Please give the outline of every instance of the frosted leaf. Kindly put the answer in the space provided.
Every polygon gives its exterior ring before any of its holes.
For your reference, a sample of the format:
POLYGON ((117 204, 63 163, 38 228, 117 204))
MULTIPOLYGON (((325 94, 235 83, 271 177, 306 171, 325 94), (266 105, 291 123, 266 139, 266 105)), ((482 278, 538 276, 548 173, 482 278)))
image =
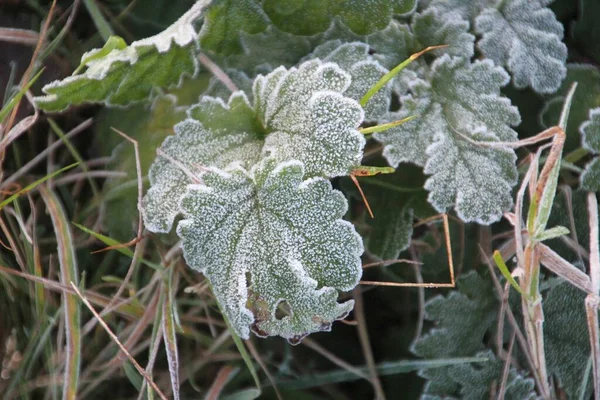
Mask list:
POLYGON ((539 93, 551 93, 557 91, 566 75, 566 67, 567 49, 565 44, 561 42, 563 35, 563 27, 550 9, 544 7, 539 1, 525 0, 507 0, 499 3, 498 8, 487 8, 476 18, 475 27, 478 34, 482 35, 482 39, 478 42, 478 46, 484 55, 499 65, 506 66, 513 76, 514 83, 517 88, 530 87, 539 93))
POLYGON ((161 146, 161 151, 172 159, 158 155, 149 172, 150 188, 143 200, 143 210, 145 225, 151 232, 169 232, 175 218, 179 213, 179 202, 189 184, 194 182, 188 174, 200 175, 204 166, 224 167, 234 162, 246 166, 251 166, 259 160, 262 147, 262 138, 255 126, 254 114, 245 96, 240 91, 232 96, 227 104, 219 99, 204 97, 199 104, 188 110, 188 118, 174 126, 175 135, 167 138, 161 146), (182 164, 187 170, 182 169, 182 164))
POLYGON ((237 163, 248 170, 262 158, 271 155, 279 161, 302 160, 305 164, 305 172, 308 177, 319 176, 333 177, 347 174, 360 163, 365 140, 362 134, 357 130, 363 119, 363 110, 357 102, 341 94, 350 86, 350 77, 335 64, 312 60, 289 70, 281 67, 266 76, 258 75, 253 84, 254 106, 250 104, 243 92, 234 93, 226 104, 219 98, 203 97, 200 103, 188 111, 189 118, 175 126, 175 135, 166 139, 160 150, 167 156, 159 156, 151 167, 149 175, 151 187, 144 199, 144 218, 148 229, 154 232, 169 232, 174 219, 179 212, 178 203, 188 184, 194 183, 190 175, 201 175, 207 167, 223 168, 232 163, 237 163))
MULTIPOLYGON (((585 148, 597 156, 600 152, 600 108, 596 108, 589 111, 589 120, 583 123, 580 127, 582 138, 583 147, 585 148)), ((600 157, 596 157, 587 165, 580 178, 582 188, 588 191, 600 191, 600 157)))
MULTIPOLYGON (((250 101, 252 101, 252 90, 253 80, 245 73, 236 69, 228 69, 230 68, 224 70, 225 74, 229 77, 235 86, 240 90, 244 92, 250 101)), ((221 98, 223 101, 227 101, 232 94, 230 89, 217 78, 213 76, 210 80, 209 85, 203 95, 206 96, 221 98)))
POLYGON ((310 333, 330 330, 332 322, 345 317, 353 308, 353 301, 337 304, 338 290, 350 290, 357 284, 361 274, 360 256, 363 251, 361 239, 349 222, 341 220, 347 208, 347 202, 340 192, 333 190, 329 181, 321 178, 304 179, 303 164, 297 160, 278 164, 268 157, 249 172, 239 167, 225 171, 219 170, 204 174, 204 185, 191 185, 181 201, 181 207, 184 217, 177 230, 183 242, 184 257, 190 266, 206 275, 211 283, 216 297, 236 333, 248 339, 250 328, 260 336, 280 335, 294 344, 310 333), (289 309, 289 315, 280 318, 276 316, 277 307, 283 302, 289 309))
POLYGON ((256 113, 268 134, 265 141, 265 149, 281 161, 294 159, 304 161, 306 176, 322 176, 333 177, 347 174, 360 164, 365 140, 362 134, 357 130, 364 118, 364 112, 358 103, 342 94, 351 84, 350 76, 335 64, 312 60, 286 71, 284 68, 278 68, 267 76, 257 76, 253 89, 256 113))
POLYGON ((495 66, 489 61, 476 61, 473 65, 463 59, 443 56, 434 62, 427 81, 419 79, 413 83, 410 94, 400 99, 403 105, 399 113, 392 115, 394 119, 410 115, 419 115, 416 119, 374 136, 385 145, 383 154, 391 165, 395 167, 403 161, 425 166, 424 172, 431 175, 424 187, 430 191, 429 201, 438 211, 443 212, 453 206, 461 219, 487 224, 495 221, 512 206, 511 189, 516 183, 517 173, 514 163, 517 157, 511 149, 485 148, 468 142, 461 134, 477 141, 514 141, 518 136, 512 128, 520 122, 518 110, 504 97, 500 96, 500 88, 508 82, 509 77, 503 69, 495 66))
POLYGON ((469 23, 456 14, 441 13, 437 8, 428 8, 423 13, 414 15, 411 26, 415 33, 415 38, 419 43, 421 48, 444 44, 449 47, 432 51, 436 56, 440 56, 444 54, 468 58, 472 57, 474 53, 474 45, 475 37, 469 33, 469 23))
POLYGON ((432 0, 428 8, 434 8, 438 10, 441 15, 453 13, 457 13, 462 18, 472 23, 484 8, 495 6, 493 5, 497 3, 497 0, 432 0))
MULTIPOLYGON (((366 43, 355 42, 342 44, 341 40, 334 40, 323 44, 317 47, 309 56, 310 59, 318 58, 326 62, 333 62, 339 65, 342 69, 350 74, 351 78, 351 84, 345 92, 345 95, 355 100, 359 101, 368 91, 375 84, 389 71, 385 68, 369 54, 369 47, 366 43)), ((377 120, 383 116, 388 111, 391 99, 392 81, 373 96, 364 108, 366 120, 377 120)))
POLYGON ((208 0, 200 0, 191 9, 172 25, 157 35, 134 42, 126 48, 113 50, 104 57, 93 58, 100 50, 96 49, 84 54, 81 61, 87 66, 86 72, 44 85, 43 90, 47 95, 34 98, 37 105, 45 111, 60 111, 66 109, 69 105, 96 102, 102 102, 109 105, 127 105, 133 102, 147 100, 155 87, 172 87, 180 85, 184 75, 194 76, 198 70, 198 63, 195 56, 196 50, 196 32, 193 24, 208 4, 208 0))
POLYGON ((365 43, 369 46, 373 58, 379 61, 385 68, 389 69, 393 68, 401 62, 408 58, 416 47, 414 36, 409 26, 393 19, 385 29, 366 36, 356 35, 345 26, 337 19, 334 19, 327 31, 323 33, 322 37, 323 43, 328 41, 339 40, 346 43, 357 42, 365 43))

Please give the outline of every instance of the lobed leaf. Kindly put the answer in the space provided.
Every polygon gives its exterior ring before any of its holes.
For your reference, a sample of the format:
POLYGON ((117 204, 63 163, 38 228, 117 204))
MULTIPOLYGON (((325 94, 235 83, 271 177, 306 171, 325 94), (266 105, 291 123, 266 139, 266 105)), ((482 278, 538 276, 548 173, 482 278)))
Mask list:
MULTIPOLYGON (((359 101, 369 89, 379 81, 389 70, 383 66, 369 54, 370 49, 367 44, 358 42, 346 43, 342 44, 341 40, 333 40, 325 43, 317 47, 308 57, 310 59, 318 58, 326 62, 333 62, 337 64, 351 76, 351 82, 349 88, 345 91, 345 95, 357 101, 359 101)), ((390 82, 373 96, 364 108, 365 116, 365 120, 378 120, 387 113, 391 103, 392 82, 390 82)))
MULTIPOLYGON (((596 155, 600 154, 600 108, 594 108, 589 111, 589 119, 580 126, 580 130, 582 137, 582 141, 583 147, 596 155)), ((596 157, 592 161, 588 163, 580 178, 581 182, 581 187, 585 190, 595 192, 600 190, 600 158, 596 157)))
POLYGON ((442 14, 456 13, 463 19, 472 23, 481 12, 485 8, 494 6, 497 2, 496 0, 467 0, 469 1, 461 0, 434 0, 430 2, 429 7, 435 9, 442 14))
MULTIPOLYGON (((486 357, 489 361, 476 365, 464 364, 435 369, 423 369, 419 373, 427 382, 422 397, 429 399, 456 398, 467 399, 476 399, 488 397, 492 388, 498 383, 502 376, 503 362, 495 357, 490 351, 485 351, 485 339, 496 322, 496 314, 499 306, 490 279, 483 279, 473 270, 459 278, 457 284, 458 289, 453 291, 446 297, 437 296, 428 301, 425 306, 426 318, 435 322, 435 327, 416 341, 411 351, 420 356, 429 359, 472 356, 486 357)), ((506 387, 506 399, 526 399, 535 398, 534 382, 511 368, 506 387)))
POLYGON ((99 102, 109 105, 126 105, 147 99, 156 87, 168 88, 180 85, 185 75, 194 76, 198 71, 198 63, 196 59, 196 31, 193 24, 207 5, 207 0, 197 2, 192 8, 170 27, 158 34, 135 42, 123 49, 116 48, 104 56, 97 57, 103 49, 96 49, 84 54, 81 61, 89 68, 82 74, 70 76, 60 81, 56 81, 44 86, 45 96, 36 97, 35 101, 41 109, 52 112, 64 110, 71 105, 99 102))
POLYGON ((259 75, 253 83, 253 106, 242 92, 233 93, 226 105, 221 99, 206 97, 188 111, 189 118, 175 126, 175 136, 167 138, 160 149, 167 157, 159 157, 151 167, 149 175, 151 187, 144 199, 144 219, 149 230, 156 232, 168 232, 179 210, 179 200, 186 190, 186 186, 195 180, 194 175, 201 175, 207 166, 223 168, 234 162, 248 170, 262 158, 271 155, 279 161, 302 160, 307 177, 320 176, 333 177, 347 174, 360 163, 365 140, 363 136, 357 129, 363 118, 363 111, 358 103, 341 94, 350 86, 350 77, 335 64, 312 60, 290 70, 280 67, 265 76, 259 75))
POLYGON ((346 200, 340 192, 333 190, 327 180, 320 178, 304 179, 304 167, 300 161, 291 161, 278 164, 275 159, 267 158, 248 171, 239 167, 226 170, 215 170, 203 176, 204 185, 191 185, 180 203, 184 218, 179 224, 178 231, 187 263, 193 268, 205 274, 211 283, 215 294, 236 333, 243 338, 248 338, 250 327, 260 336, 280 335, 295 344, 310 332, 329 331, 334 320, 344 318, 352 309, 353 301, 337 304, 338 290, 350 290, 357 284, 361 274, 360 256, 363 250, 360 237, 349 222, 341 220, 347 208, 346 200), (280 318, 276 314, 281 302, 289 306, 290 314, 280 318))
POLYGON ((385 145, 383 155, 394 168, 402 162, 409 162, 425 166, 424 172, 431 175, 424 187, 430 191, 429 201, 438 211, 444 212, 453 205, 461 219, 486 224, 496 221, 512 206, 511 189, 517 182, 517 172, 514 164, 516 159, 514 151, 508 148, 489 148, 470 143, 465 137, 477 141, 514 141, 518 134, 510 127, 520 123, 519 113, 509 100, 500 95, 500 88, 507 83, 509 78, 505 71, 486 60, 470 63, 463 59, 445 55, 435 61, 427 77, 429 81, 418 79, 411 83, 411 94, 401 97, 402 109, 389 117, 397 120, 414 114, 420 117, 385 132, 373 136, 385 145))
POLYGON ((506 0, 500 2, 494 7, 487 8, 475 19, 475 31, 483 37, 478 43, 479 48, 485 56, 493 60, 496 64, 505 66, 513 74, 513 82, 517 88, 530 87, 538 93, 553 93, 558 89, 566 74, 565 64, 567 56, 566 44, 562 43, 563 33, 563 25, 557 21, 553 12, 538 1, 522 0, 506 0))
POLYGON ((414 52, 429 46, 444 45, 449 46, 442 49, 433 50, 432 53, 438 56, 445 54, 467 58, 471 58, 474 53, 474 47, 475 37, 469 31, 469 23, 456 14, 441 13, 439 9, 431 7, 418 14, 414 14, 411 26, 414 32, 415 38, 420 45, 418 49, 413 49, 414 52))
POLYGON ((366 35, 385 28, 390 22, 394 15, 405 15, 413 12, 417 4, 417 0, 378 0, 370 2, 367 8, 362 0, 306 0, 302 1, 290 0, 264 0, 263 8, 275 25, 281 30, 298 35, 314 35, 325 31, 330 25, 331 21, 337 18, 353 32, 359 35, 366 35))

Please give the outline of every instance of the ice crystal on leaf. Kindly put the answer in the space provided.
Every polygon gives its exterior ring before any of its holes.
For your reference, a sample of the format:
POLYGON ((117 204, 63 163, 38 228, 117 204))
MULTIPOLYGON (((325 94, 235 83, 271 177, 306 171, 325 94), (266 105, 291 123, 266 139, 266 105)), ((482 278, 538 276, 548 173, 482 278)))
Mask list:
POLYGON ((442 14, 437 8, 428 8, 422 13, 413 15, 412 28, 415 34, 415 38, 420 45, 420 49, 413 49, 417 51, 428 46, 443 45, 447 45, 446 48, 435 50, 432 53, 440 56, 444 54, 468 58, 472 57, 474 53, 474 45, 475 37, 469 31, 469 23, 461 18, 457 15, 442 14))
POLYGON ((567 50, 566 45, 562 43, 563 27, 550 9, 544 7, 539 1, 525 0, 507 0, 499 3, 498 9, 494 7, 485 9, 476 19, 475 26, 477 33, 482 35, 482 39, 478 42, 478 46, 484 55, 499 65, 505 65, 513 75, 513 80, 516 87, 521 88, 529 86, 539 93, 551 93, 556 91, 566 75, 566 66, 567 50))
POLYGON ((169 88, 181 84, 184 75, 194 76, 198 70, 198 63, 196 59, 196 31, 193 25, 208 4, 208 0, 200 0, 192 8, 170 27, 157 35, 134 42, 128 47, 113 50, 105 56, 98 58, 92 57, 99 53, 101 49, 95 49, 83 55, 82 62, 88 67, 84 73, 68 77, 60 81, 56 81, 44 86, 43 90, 47 95, 34 98, 37 104, 44 111, 60 111, 66 109, 69 105, 96 102, 102 102, 108 105, 127 105, 133 102, 147 100, 155 87, 169 88))
MULTIPOLYGON (((596 108, 589 111, 589 120, 585 122, 581 125, 580 130, 582 137, 583 146, 592 153, 598 155, 600 152, 600 108, 596 108)), ((587 165, 581 176, 581 184, 582 188, 588 191, 600 191, 600 157, 596 157, 587 165)))
POLYGON ((149 177, 151 186, 144 200, 144 216, 148 229, 155 232, 169 232, 174 219, 179 212, 178 203, 188 184, 194 183, 193 175, 201 175, 207 166, 223 168, 235 162, 248 169, 265 156, 274 156, 278 161, 303 160, 305 173, 308 177, 319 176, 330 177, 346 175, 360 163, 365 140, 363 136, 357 129, 363 119, 363 111, 358 103, 342 94, 350 86, 350 76, 335 64, 312 60, 290 70, 280 67, 264 77, 260 75, 254 81, 253 90, 254 106, 242 92, 233 93, 226 105, 221 99, 203 97, 201 102, 188 111, 189 118, 175 126, 175 135, 165 140, 161 150, 166 156, 159 156, 150 169, 149 177))
MULTIPOLYGON (((389 71, 385 68, 369 54, 369 47, 366 43, 355 42, 342 44, 340 40, 334 40, 323 44, 316 48, 308 58, 318 58, 327 62, 333 62, 339 65, 342 69, 350 74, 351 78, 351 84, 345 92, 345 95, 358 101, 363 97, 365 93, 383 77, 389 71)), ((390 82, 372 97, 365 107, 365 120, 377 120, 387 113, 391 100, 392 82, 390 82)))
POLYGON ((385 145, 383 154, 394 168, 401 162, 411 162, 425 166, 424 172, 431 175, 424 187, 430 191, 429 201, 441 213, 454 205, 460 219, 488 224, 497 220, 512 206, 511 189, 516 183, 517 175, 515 164, 516 156, 513 150, 506 148, 486 148, 471 141, 514 141, 518 136, 512 128, 520 122, 518 110, 505 98, 500 95, 500 88, 508 83, 509 76, 502 68, 496 67, 489 61, 477 61, 472 64, 462 58, 452 58, 446 55, 434 61, 427 81, 419 79, 412 84, 412 93, 402 98, 403 108, 394 118, 400 118, 410 115, 420 116, 405 124, 373 136, 385 145))
POLYGON ((180 223, 177 231, 182 240, 185 259, 191 267, 205 274, 212 284, 215 295, 237 334, 244 338, 249 336, 250 326, 259 336, 280 335, 294 344, 311 332, 330 330, 333 321, 345 317, 353 307, 353 302, 337 303, 338 290, 349 290, 357 284, 361 274, 362 242, 351 223, 341 220, 347 209, 347 203, 342 193, 332 189, 330 182, 319 177, 304 180, 303 164, 297 160, 280 163, 268 157, 248 171, 239 167, 226 170, 215 170, 203 175, 203 185, 190 185, 180 204, 184 218, 180 223), (276 310, 282 301, 289 307, 290 313, 282 318, 276 318, 276 310))

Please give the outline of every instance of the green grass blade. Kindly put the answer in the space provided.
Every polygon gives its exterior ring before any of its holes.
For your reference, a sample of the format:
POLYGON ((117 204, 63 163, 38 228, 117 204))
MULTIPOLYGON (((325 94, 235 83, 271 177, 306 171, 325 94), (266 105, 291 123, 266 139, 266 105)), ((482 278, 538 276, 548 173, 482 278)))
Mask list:
POLYGON ((23 96, 30 88, 41 75, 44 70, 43 68, 14 96, 0 111, 0 123, 2 123, 7 116, 14 108, 20 101, 23 96))
POLYGON ((84 4, 94 23, 104 41, 108 41, 108 40, 114 33, 111 26, 108 22, 104 17, 94 0, 84 0, 84 4))
POLYGON ((440 46, 431 46, 417 53, 413 54, 407 59, 394 68, 382 77, 361 99, 359 103, 363 108, 367 104, 370 99, 380 90, 392 79, 411 63, 422 55, 426 52, 437 49, 447 47, 445 44, 440 46))
MULTIPOLYGON (((63 389, 63 400, 73 400, 77 398, 81 352, 81 321, 79 300, 76 295, 63 293, 62 297, 65 322, 66 350, 66 360, 63 389)), ((42 185, 40 192, 45 203, 53 224, 57 241, 61 283, 66 286, 71 283, 78 284, 78 270, 74 246, 68 220, 65 212, 56 194, 42 185)))
MULTIPOLYGON (((102 234, 93 231, 77 223, 73 222, 71 223, 81 230, 93 236, 97 239, 101 241, 108 246, 116 247, 113 249, 131 258, 134 258, 134 252, 128 248, 124 247, 122 243, 102 234)), ((154 269, 158 271, 163 271, 164 267, 163 266, 144 259, 145 258, 138 258, 138 260, 149 267, 154 269)))
MULTIPOLYGON (((66 136, 65 132, 50 118, 48 118, 48 122, 52 129, 63 142, 70 152, 75 160, 80 163, 83 171, 87 174, 89 173, 89 169, 81 156, 78 151, 75 147, 66 136)), ((98 196, 99 189, 93 179, 88 176, 87 178, 93 191, 94 197, 98 196)))
POLYGON ((162 320, 164 341, 172 387, 174 400, 179 400, 179 390, 180 386, 179 375, 179 358, 177 346, 175 321, 173 313, 174 301, 173 303, 172 282, 172 273, 175 268, 170 268, 170 272, 168 280, 163 277, 162 289, 164 293, 162 305, 163 311, 163 316, 162 320))
MULTIPOLYGON (((382 376, 413 372, 418 370, 440 368, 455 365, 474 363, 487 362, 488 358, 474 357, 469 358, 462 358, 431 360, 407 360, 383 363, 376 366, 377 374, 382 376)), ((294 380, 281 380, 277 381, 277 385, 282 389, 289 390, 296 390, 307 389, 324 385, 358 380, 363 378, 353 373, 346 370, 337 370, 335 371, 302 377, 294 380)), ((358 368, 366 374, 369 374, 368 366, 363 366, 358 368)))
POLYGON ((388 123, 383 124, 365 128, 360 128, 359 130, 362 134, 366 135, 378 132, 382 132, 390 129, 400 125, 409 121, 417 117, 418 116, 410 116, 399 120, 388 123))
POLYGON ((80 163, 74 163, 58 170, 50 174, 49 174, 42 178, 37 180, 14 194, 10 196, 0 203, 0 210, 7 205, 11 203, 24 194, 30 191, 39 185, 56 176, 72 168, 76 167, 80 163))
POLYGON ((496 249, 493 254, 493 258, 498 268, 502 274, 516 291, 527 298, 527 296, 516 281, 512 276, 502 257, 501 253, 496 249))

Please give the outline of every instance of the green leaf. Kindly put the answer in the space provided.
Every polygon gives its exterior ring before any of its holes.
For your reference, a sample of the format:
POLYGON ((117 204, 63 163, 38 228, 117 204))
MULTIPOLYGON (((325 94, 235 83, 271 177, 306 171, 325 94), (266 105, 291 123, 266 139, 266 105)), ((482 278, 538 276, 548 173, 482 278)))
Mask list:
POLYGON ((311 41, 308 38, 287 33, 280 30, 271 24, 264 32, 254 34, 250 34, 245 32, 240 32, 240 40, 243 51, 242 55, 238 54, 231 55, 225 58, 223 63, 229 67, 243 70, 249 73, 253 76, 258 72, 265 72, 265 67, 268 67, 266 73, 280 65, 288 68, 296 64, 303 57, 310 53, 312 49, 311 41))
POLYGON ((203 96, 200 103, 188 110, 189 118, 175 126, 175 135, 166 139, 160 150, 168 157, 158 157, 149 172, 151 187, 144 200, 144 218, 148 229, 154 232, 168 232, 179 209, 179 200, 189 184, 196 180, 192 175, 201 175, 207 166, 222 168, 236 162, 248 170, 263 157, 272 155, 280 161, 296 159, 303 161, 306 175, 331 177, 348 174, 360 163, 365 139, 357 129, 363 118, 363 111, 358 103, 341 94, 350 86, 350 77, 335 64, 312 60, 290 70, 280 67, 266 76, 259 75, 254 82, 253 91, 254 103, 252 107, 243 92, 234 93, 226 105, 222 100, 203 96))
POLYGON ((581 124, 588 119, 588 113, 590 109, 600 107, 600 71, 592 65, 584 64, 567 64, 567 76, 558 92, 552 97, 548 101, 541 114, 541 120, 544 126, 548 127, 557 125, 559 120, 565 97, 574 82, 578 82, 578 86, 573 97, 572 105, 567 123, 565 151, 570 151, 580 147, 580 135, 578 130, 581 124))
POLYGON ((336 17, 354 33, 360 35, 367 35, 387 27, 394 15, 405 15, 411 13, 416 7, 416 0, 380 0, 372 1, 366 8, 363 0, 304 0, 300 1, 294 0, 264 0, 263 8, 275 25, 281 30, 298 35, 314 35, 325 31, 336 17))
POLYGON ((391 113, 388 119, 397 120, 413 115, 419 116, 404 124, 373 136, 385 146, 383 153, 391 166, 396 167, 403 161, 425 166, 424 173, 432 175, 424 186, 430 192, 429 201, 441 213, 454 206, 461 220, 488 224, 498 220, 512 205, 511 190, 517 181, 517 172, 514 164, 516 159, 514 151, 507 148, 488 148, 468 142, 464 136, 476 141, 513 141, 518 136, 511 126, 518 125, 520 118, 518 111, 507 98, 500 96, 500 88, 508 83, 509 77, 503 69, 495 66, 487 60, 470 63, 463 59, 444 56, 436 60, 427 76, 428 81, 418 79, 411 83, 411 94, 401 97, 402 109, 396 113, 391 113))
POLYGON ((474 55, 474 45, 475 37, 469 31, 469 23, 459 17, 455 14, 449 15, 441 13, 437 8, 433 7, 427 9, 422 13, 414 15, 411 26, 414 31, 415 38, 422 48, 439 45, 447 45, 448 47, 431 51, 437 56, 446 55, 470 58, 474 55))
MULTIPOLYGON (((369 54, 370 50, 368 44, 356 42, 342 44, 341 40, 335 40, 324 43, 315 49, 308 57, 310 59, 318 58, 326 62, 332 62, 336 63, 351 76, 351 84, 345 92, 346 96, 358 101, 389 71, 369 54)), ((364 108, 366 120, 374 121, 378 120, 387 113, 391 102, 392 83, 389 82, 371 98, 364 108)))
POLYGON ((563 34, 563 25, 557 21, 553 12, 537 1, 523 0, 505 0, 498 2, 497 6, 485 9, 475 20, 475 31, 482 36, 478 43, 478 47, 486 57, 490 58, 498 65, 504 66, 513 74, 513 82, 517 88, 530 87, 538 93, 554 93, 559 87, 566 74, 567 46, 562 42, 563 34))
POLYGON ((123 49, 116 48, 102 58, 95 57, 104 49, 95 49, 83 55, 82 60, 88 68, 83 74, 71 76, 44 86, 43 91, 48 95, 35 98, 37 105, 45 111, 61 111, 72 105, 99 102, 109 105, 127 105, 133 102, 148 100, 155 87, 168 88, 180 85, 184 75, 194 76, 198 71, 196 33, 193 23, 200 15, 207 2, 207 0, 198 2, 176 22, 164 31, 154 36, 137 41, 123 49))
MULTIPOLYGON (((434 322, 436 326, 416 341, 412 349, 417 355, 429 359, 476 356, 489 358, 487 362, 476 365, 465 364, 442 368, 421 370, 419 375, 428 380, 422 397, 429 399, 455 398, 466 399, 479 399, 489 397, 491 389, 497 385, 502 376, 503 362, 495 357, 490 351, 485 351, 486 337, 495 326, 499 303, 490 279, 484 279, 473 271, 457 279, 457 289, 445 297, 437 296, 428 301, 425 306, 426 318, 434 322)), ((507 382, 506 399, 535 399, 534 382, 511 368, 507 382)))
MULTIPOLYGON (((592 153, 597 155, 600 154, 600 108, 596 108, 589 111, 589 119, 580 126, 580 130, 582 137, 583 146, 592 153)), ((595 192, 600 190, 600 158, 596 157, 591 162, 587 164, 585 169, 580 178, 581 180, 581 185, 584 190, 595 192)))
POLYGON ((560 237, 569 234, 569 230, 566 227, 562 226, 556 226, 554 227, 546 230, 539 235, 533 238, 534 240, 539 241, 543 241, 552 239, 560 237))
POLYGON ((577 2, 578 10, 577 14, 579 19, 572 24, 572 33, 573 39, 577 42, 578 46, 584 50, 585 54, 594 58, 596 62, 600 62, 600 49, 597 45, 600 41, 600 27, 597 23, 597 18, 600 13, 600 3, 594 0, 582 0, 577 2))
POLYGON ((459 16, 463 19, 472 23, 474 22, 476 17, 480 14, 483 9, 494 6, 498 0, 434 0, 430 2, 429 8, 434 8, 443 15, 448 15, 452 13, 459 14, 451 18, 455 19, 459 16))
POLYGON ((314 178, 303 181, 304 174, 302 162, 294 161, 277 164, 274 159, 266 159, 249 171, 237 167, 227 171, 216 170, 203 176, 204 185, 191 185, 180 203, 184 218, 178 225, 178 234, 183 240, 184 257, 191 267, 205 274, 212 284, 215 295, 236 333, 243 338, 249 338, 250 325, 259 336, 280 335, 295 344, 309 333, 330 330, 333 320, 344 318, 352 309, 353 301, 337 304, 338 290, 350 290, 357 284, 361 274, 360 256, 363 250, 361 240, 351 224, 340 219, 346 211, 347 204, 343 194, 333 190, 326 179, 314 178), (290 314, 282 317, 275 315, 282 302, 290 309, 290 314))
POLYGON ((262 32, 266 29, 269 24, 268 18, 256 1, 252 0, 215 0, 206 11, 204 20, 204 24, 200 33, 200 43, 202 48, 208 50, 224 55, 236 54, 242 52, 242 45, 240 42, 240 33, 244 33, 254 34, 262 32))
MULTIPOLYGON (((413 231, 413 207, 415 203, 426 204, 426 192, 421 189, 423 183, 421 174, 413 168, 398 168, 394 173, 390 174, 358 178, 359 182, 372 210, 374 218, 369 217, 366 212, 356 218, 353 218, 364 240, 365 247, 369 254, 383 260, 390 260, 397 259, 401 252, 409 247, 413 231)), ((350 180, 345 180, 343 186, 344 191, 348 192, 358 201, 362 201, 360 194, 354 185, 350 180)))
MULTIPOLYGON (((559 386, 566 392, 568 398, 576 398, 580 393, 588 359, 590 355, 589 341, 584 302, 586 294, 565 282, 552 288, 545 297, 543 306, 545 315, 544 330, 544 338, 548 371, 549 375, 554 376, 558 379, 559 386)), ((590 381, 585 389, 586 395, 580 398, 590 398, 592 390, 590 381)))

